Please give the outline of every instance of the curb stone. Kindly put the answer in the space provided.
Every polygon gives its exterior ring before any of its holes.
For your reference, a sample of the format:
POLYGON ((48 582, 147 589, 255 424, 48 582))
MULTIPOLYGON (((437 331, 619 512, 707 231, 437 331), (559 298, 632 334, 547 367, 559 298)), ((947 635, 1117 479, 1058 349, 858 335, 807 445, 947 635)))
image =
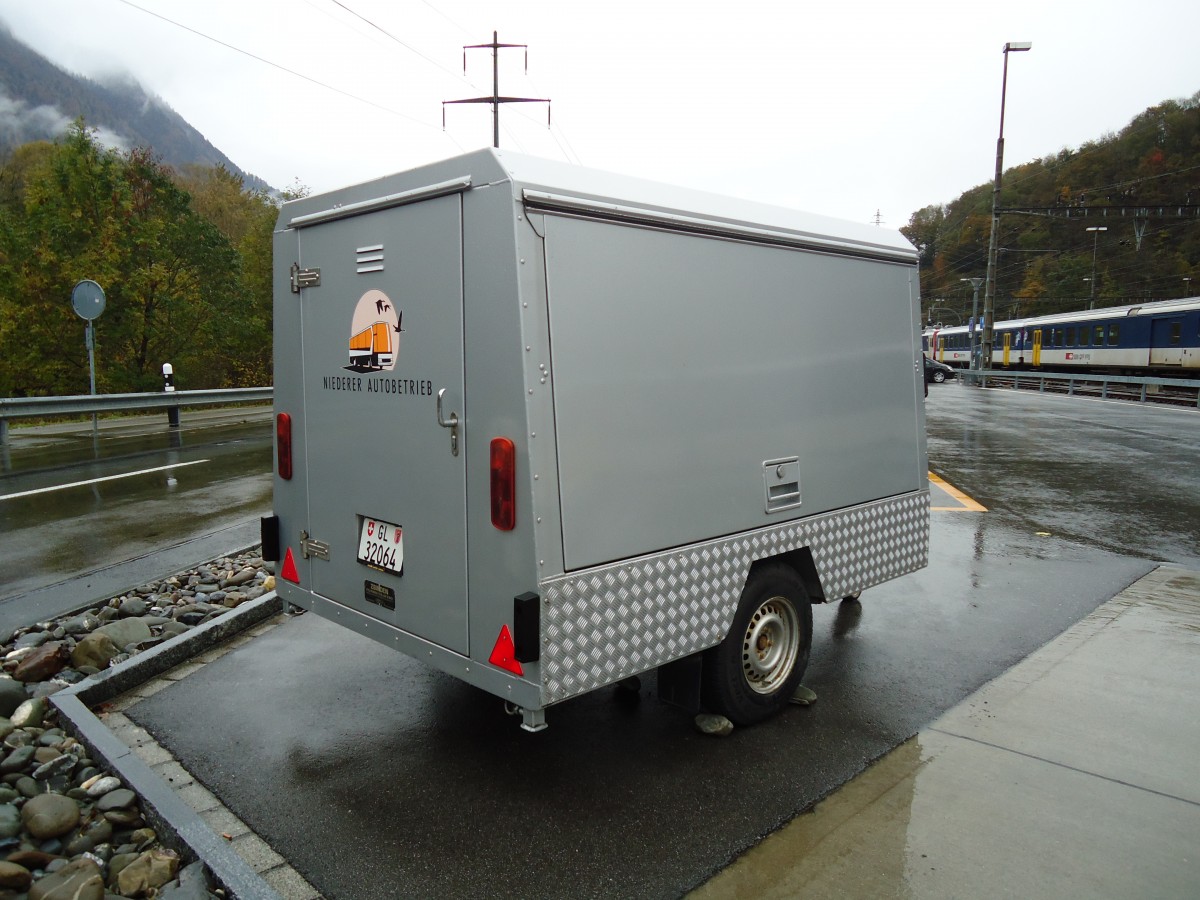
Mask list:
POLYGON ((231 896, 245 900, 282 900, 267 883, 125 744, 118 740, 90 709, 140 685, 283 610, 281 601, 273 590, 187 632, 52 695, 48 700, 72 728, 78 740, 107 765, 142 799, 144 813, 168 845, 178 842, 172 849, 203 861, 216 882, 231 896))

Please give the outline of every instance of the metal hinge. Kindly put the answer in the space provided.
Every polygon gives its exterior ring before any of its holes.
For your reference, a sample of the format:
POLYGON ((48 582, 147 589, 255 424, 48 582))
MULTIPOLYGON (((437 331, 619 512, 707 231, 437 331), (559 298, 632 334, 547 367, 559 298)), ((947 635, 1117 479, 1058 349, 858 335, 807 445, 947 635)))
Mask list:
POLYGON ((298 263, 293 263, 290 269, 290 277, 291 291, 298 294, 302 288, 320 286, 320 268, 301 268, 298 263))
POLYGON ((330 552, 329 543, 310 538, 307 531, 301 531, 301 535, 300 546, 302 557, 306 559, 314 557, 329 561, 330 557, 330 552))

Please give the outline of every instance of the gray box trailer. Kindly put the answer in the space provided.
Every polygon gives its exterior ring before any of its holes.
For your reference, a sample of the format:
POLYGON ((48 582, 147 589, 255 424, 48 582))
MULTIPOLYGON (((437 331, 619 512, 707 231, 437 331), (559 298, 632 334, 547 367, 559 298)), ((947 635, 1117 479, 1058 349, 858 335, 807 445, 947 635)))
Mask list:
POLYGON ((660 696, 716 710, 742 725, 765 718, 786 702, 806 667, 812 636, 812 604, 845 598, 927 565, 928 501, 916 251, 899 233, 488 149, 284 205, 275 236, 274 354, 277 463, 273 515, 263 522, 264 553, 277 559, 280 596, 507 700, 529 731, 544 727, 547 706, 658 668, 660 696))

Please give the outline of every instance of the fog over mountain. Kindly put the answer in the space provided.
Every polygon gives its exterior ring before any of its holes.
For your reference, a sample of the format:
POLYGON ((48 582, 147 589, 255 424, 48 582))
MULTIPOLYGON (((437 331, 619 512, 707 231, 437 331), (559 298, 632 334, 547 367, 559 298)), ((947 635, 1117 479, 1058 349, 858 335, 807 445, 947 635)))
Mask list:
POLYGON ((271 189, 260 179, 244 171, 159 98, 151 94, 130 77, 117 77, 101 82, 67 72, 16 39, 0 21, 0 160, 21 143, 58 138, 76 118, 82 117, 104 145, 122 150, 138 146, 151 148, 166 164, 181 169, 187 165, 222 166, 244 177, 247 188, 271 189))

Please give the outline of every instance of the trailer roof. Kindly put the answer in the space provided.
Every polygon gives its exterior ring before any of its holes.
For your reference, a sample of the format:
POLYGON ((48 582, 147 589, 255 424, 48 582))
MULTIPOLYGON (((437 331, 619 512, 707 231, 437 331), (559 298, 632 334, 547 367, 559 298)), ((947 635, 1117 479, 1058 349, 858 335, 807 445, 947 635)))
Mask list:
POLYGON ((509 182, 516 200, 540 208, 758 240, 780 241, 838 252, 861 253, 915 264, 918 251, 896 230, 828 217, 783 207, 578 166, 507 151, 488 148, 368 182, 287 203, 280 216, 280 227, 296 226, 349 214, 356 209, 380 208, 375 204, 392 199, 397 206, 407 198, 420 199, 427 189, 463 190, 509 182))

